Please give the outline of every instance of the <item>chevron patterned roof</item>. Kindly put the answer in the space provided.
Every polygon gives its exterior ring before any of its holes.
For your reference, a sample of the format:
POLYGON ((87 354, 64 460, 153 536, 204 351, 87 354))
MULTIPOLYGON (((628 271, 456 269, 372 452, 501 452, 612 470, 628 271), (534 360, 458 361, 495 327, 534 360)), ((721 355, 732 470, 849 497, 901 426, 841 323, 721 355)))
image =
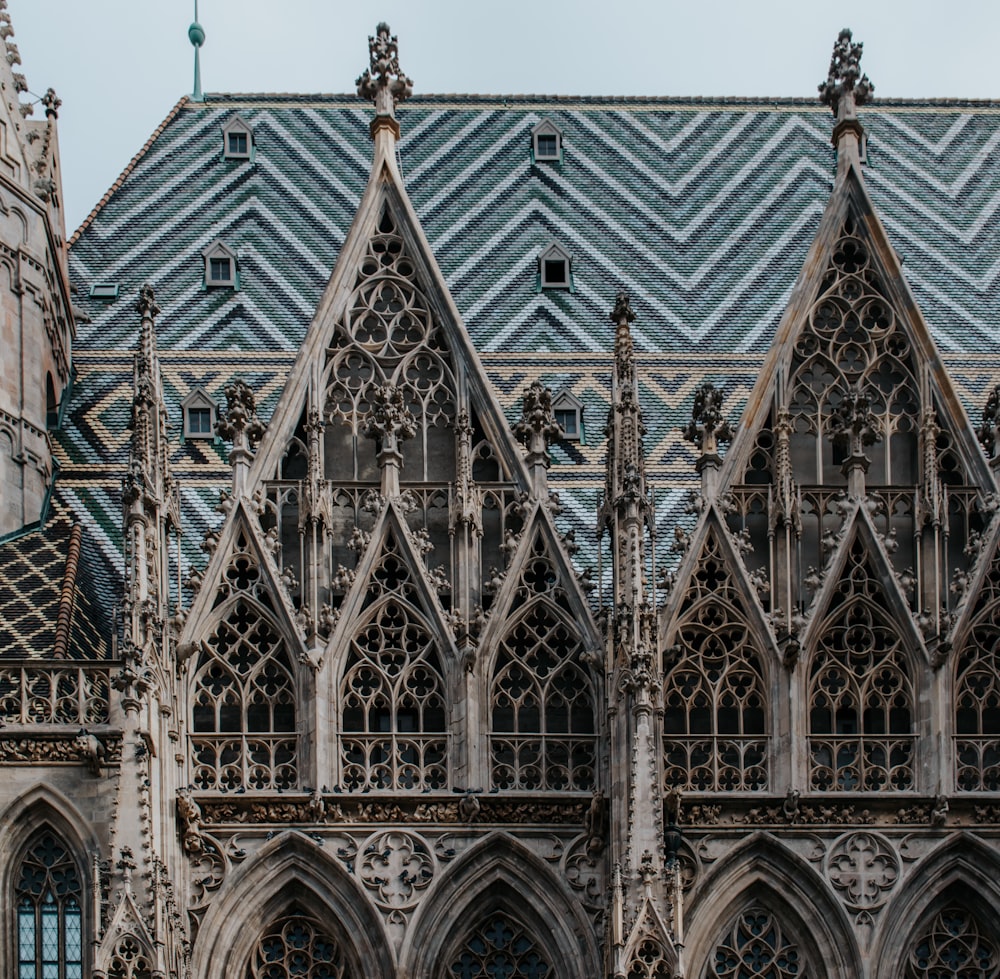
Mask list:
MULTIPOLYGON (((585 555, 603 475, 603 429, 613 334, 606 315, 618 287, 631 291, 649 437, 650 477, 661 489, 660 522, 676 521, 694 477, 693 457, 676 430, 688 417, 695 386, 708 377, 724 388, 732 418, 737 418, 790 294, 829 195, 835 166, 829 111, 813 101, 424 96, 400 105, 400 164, 411 198, 455 301, 509 416, 533 377, 570 390, 586 404, 584 444, 557 446, 552 474, 585 555), (572 253, 572 291, 539 291, 536 256, 554 241, 572 253), (564 133, 561 162, 533 164, 530 131, 541 119, 551 119, 564 133)), ((118 482, 124 467, 133 351, 139 323, 132 301, 141 283, 152 283, 160 306, 158 345, 177 432, 181 401, 196 386, 220 400, 223 384, 237 374, 252 383, 268 416, 343 243, 371 167, 370 110, 353 96, 210 95, 202 105, 181 100, 76 234, 70 250, 70 272, 90 321, 77 331, 75 397, 59 449, 61 497, 82 513, 108 561, 120 561, 118 482), (220 240, 239 255, 239 290, 205 290, 202 250, 220 240), (222 127, 236 112, 253 127, 255 149, 250 161, 223 159, 222 127), (87 297, 98 281, 118 284, 121 298, 108 305, 87 297)), ((880 102, 861 114, 869 137, 866 177, 873 199, 968 409, 977 412, 1000 375, 995 354, 1000 350, 1000 102, 880 102)), ((198 545, 229 472, 221 445, 178 441, 173 460, 185 512, 182 563, 204 563, 198 545)))

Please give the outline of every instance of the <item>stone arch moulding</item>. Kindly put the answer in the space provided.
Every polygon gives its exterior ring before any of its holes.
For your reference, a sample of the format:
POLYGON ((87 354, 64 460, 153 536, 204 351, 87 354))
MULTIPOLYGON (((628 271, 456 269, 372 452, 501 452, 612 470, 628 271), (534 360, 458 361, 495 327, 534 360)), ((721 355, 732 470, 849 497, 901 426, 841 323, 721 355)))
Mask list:
POLYGON ((418 909, 400 952, 400 974, 412 979, 439 979, 444 973, 449 953, 456 950, 465 933, 480 917, 500 910, 520 922, 562 970, 555 974, 560 979, 602 975, 602 967, 593 927, 564 885, 542 860, 511 836, 494 832, 460 856, 418 909))
POLYGON ((1000 854, 973 834, 959 831, 953 834, 911 869, 901 888, 887 907, 883 920, 884 926, 876 936, 872 951, 872 979, 899 979, 901 964, 911 941, 918 937, 922 927, 928 924, 935 914, 951 903, 963 905, 976 915, 980 925, 987 929, 993 946, 1000 949, 1000 854))
POLYGON ((245 975, 247 962, 261 931, 293 907, 301 908, 322 922, 342 943, 349 976, 392 976, 396 974, 392 955, 380 918, 359 885, 325 851, 297 832, 286 832, 266 844, 246 861, 220 891, 204 918, 195 941, 191 961, 192 975, 205 979, 234 979, 245 975))
POLYGON ((803 943, 808 945, 812 967, 826 970, 816 975, 810 972, 810 979, 857 979, 865 974, 856 940, 845 911, 830 889, 807 862, 767 835, 754 833, 718 862, 697 885, 693 897, 685 906, 685 919, 690 925, 685 936, 686 958, 690 976, 702 976, 715 944, 742 909, 752 904, 761 904, 779 915, 782 923, 803 943))
MULTIPOLYGON (((66 796, 51 786, 37 784, 15 799, 0 816, 0 852, 11 856, 0 864, 0 936, 15 935, 14 902, 9 898, 13 893, 23 851, 30 839, 47 826, 54 832, 76 859, 82 885, 82 928, 85 941, 94 930, 94 909, 86 897, 93 893, 93 855, 99 852, 99 843, 91 828, 90 823, 66 796)), ((17 974, 14 943, 4 940, 0 944, 0 975, 12 976, 17 974)))

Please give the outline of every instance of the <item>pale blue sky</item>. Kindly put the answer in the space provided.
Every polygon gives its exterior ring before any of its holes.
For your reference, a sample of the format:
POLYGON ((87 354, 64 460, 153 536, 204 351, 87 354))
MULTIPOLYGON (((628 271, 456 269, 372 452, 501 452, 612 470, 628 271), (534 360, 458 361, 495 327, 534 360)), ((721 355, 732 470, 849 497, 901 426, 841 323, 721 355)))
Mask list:
MULTIPOLYGON (((400 61, 420 92, 812 96, 826 73, 832 45, 840 28, 848 25, 865 44, 864 66, 880 96, 1000 98, 1000 0, 954 0, 944 4, 918 0, 883 0, 846 4, 802 0, 682 0, 654 3, 644 0, 504 0, 480 3, 456 0, 381 0, 371 5, 343 0, 198 0, 207 40, 201 56, 206 91, 349 92, 367 61, 367 37, 384 18, 400 38, 400 61)), ((181 95, 191 92, 193 56, 186 32, 193 15, 193 0, 8 0, 16 37, 31 92, 42 94, 50 84, 64 101, 59 120, 68 229, 73 231, 181 95)))

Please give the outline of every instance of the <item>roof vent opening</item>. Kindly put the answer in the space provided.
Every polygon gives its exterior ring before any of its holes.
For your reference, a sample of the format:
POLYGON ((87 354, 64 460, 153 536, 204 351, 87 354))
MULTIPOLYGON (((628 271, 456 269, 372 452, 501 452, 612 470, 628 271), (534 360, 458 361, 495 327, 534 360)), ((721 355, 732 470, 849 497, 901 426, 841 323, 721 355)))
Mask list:
POLYGON ((222 129, 223 137, 223 159, 246 160, 252 159, 254 148, 253 130, 247 122, 238 114, 229 119, 222 129))
POLYGON ((533 162, 560 162, 562 157, 562 130, 549 120, 543 120, 532 129, 532 148, 533 162))
POLYGON ((564 289, 571 290, 572 286, 571 273, 572 260, 569 253, 558 244, 554 243, 539 254, 539 264, 540 284, 542 289, 564 289))

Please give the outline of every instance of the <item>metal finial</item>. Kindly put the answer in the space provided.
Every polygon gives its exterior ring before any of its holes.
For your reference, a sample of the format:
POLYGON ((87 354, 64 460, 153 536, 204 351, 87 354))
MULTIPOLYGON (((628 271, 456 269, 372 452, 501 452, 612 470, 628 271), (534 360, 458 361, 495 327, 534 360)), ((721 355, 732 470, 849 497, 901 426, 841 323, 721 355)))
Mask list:
POLYGON ((194 71, 194 78, 192 100, 199 102, 204 100, 201 81, 200 62, 200 49, 205 42, 206 36, 204 29, 198 21, 198 2, 195 0, 194 7, 194 20, 189 27, 188 32, 189 39, 195 50, 194 71))
POLYGON ((377 115, 394 117, 394 106, 412 94, 412 80, 401 71, 398 58, 398 37, 391 35, 389 25, 383 22, 377 25, 376 34, 369 37, 370 67, 356 80, 358 96, 374 102, 377 115))
POLYGON ((845 28, 840 33, 833 49, 827 80, 818 86, 820 100, 825 104, 830 106, 834 115, 843 118, 851 117, 855 107, 866 103, 875 90, 867 75, 861 74, 860 65, 863 48, 863 42, 852 43, 852 31, 845 28))

